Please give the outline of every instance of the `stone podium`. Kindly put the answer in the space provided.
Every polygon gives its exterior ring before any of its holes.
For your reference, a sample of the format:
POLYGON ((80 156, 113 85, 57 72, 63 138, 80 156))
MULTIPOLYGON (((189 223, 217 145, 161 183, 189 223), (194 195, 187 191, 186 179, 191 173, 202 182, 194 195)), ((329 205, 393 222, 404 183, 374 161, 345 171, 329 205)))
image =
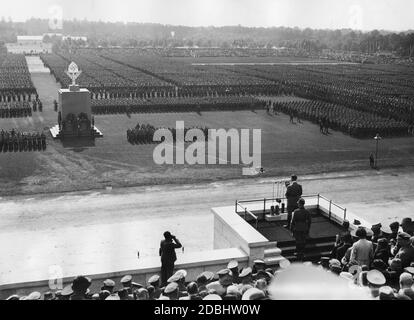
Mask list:
POLYGON ((55 126, 50 130, 53 138, 59 138, 94 137, 101 137, 102 133, 94 126, 94 119, 91 113, 91 95, 89 90, 85 88, 80 88, 75 82, 76 78, 80 75, 81 71, 78 70, 77 65, 72 62, 68 69, 67 73, 71 78, 73 82, 68 89, 60 89, 58 92, 58 100, 59 104, 58 111, 58 125, 55 126))

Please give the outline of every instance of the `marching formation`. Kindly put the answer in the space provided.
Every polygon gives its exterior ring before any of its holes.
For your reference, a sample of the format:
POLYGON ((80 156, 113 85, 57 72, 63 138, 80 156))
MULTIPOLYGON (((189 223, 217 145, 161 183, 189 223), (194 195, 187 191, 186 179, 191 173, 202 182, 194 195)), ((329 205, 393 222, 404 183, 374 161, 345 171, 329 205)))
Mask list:
POLYGON ((264 103, 252 97, 238 97, 230 96, 228 97, 209 97, 199 98, 195 97, 181 98, 162 98, 140 99, 127 98, 109 99, 92 100, 91 105, 92 113, 97 114, 132 113, 155 112, 181 112, 192 111, 198 112, 210 110, 240 110, 263 109, 264 103))
MULTIPOLYGON (((127 139, 129 143, 134 144, 142 144, 159 143, 153 140, 155 132, 160 129, 166 129, 172 133, 173 141, 177 140, 177 128, 156 128, 149 124, 140 124, 138 123, 135 128, 129 129, 127 131, 127 139)), ((184 128, 182 136, 185 137, 186 133, 191 129, 199 129, 203 131, 205 137, 208 137, 208 128, 204 127, 194 127, 190 128, 184 128)))
POLYGON ((44 133, 34 132, 21 132, 14 129, 8 131, 4 131, 3 128, 0 132, 0 152, 12 152, 35 151, 42 151, 46 150, 46 137, 44 133))
POLYGON ((0 118, 4 118, 27 117, 32 115, 32 110, 36 111, 38 107, 40 112, 42 110, 42 103, 41 103, 31 80, 30 75, 24 55, 14 54, 0 54, 0 118))
POLYGON ((384 137, 402 136, 410 134, 411 130, 411 126, 405 122, 379 116, 371 113, 359 111, 341 106, 320 101, 292 101, 288 102, 273 102, 272 105, 275 110, 298 118, 308 120, 320 125, 321 132, 326 134, 328 129, 339 130, 354 137, 361 138, 373 137, 378 133, 384 137))

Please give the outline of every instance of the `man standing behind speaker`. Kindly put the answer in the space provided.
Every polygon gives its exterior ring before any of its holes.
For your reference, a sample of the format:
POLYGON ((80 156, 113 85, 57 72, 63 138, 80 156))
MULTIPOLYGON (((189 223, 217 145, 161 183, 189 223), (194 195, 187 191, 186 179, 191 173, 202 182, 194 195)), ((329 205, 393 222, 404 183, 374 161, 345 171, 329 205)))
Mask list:
POLYGON ((288 187, 287 185, 287 190, 285 195, 287 200, 287 211, 288 215, 287 219, 287 223, 288 224, 283 227, 290 229, 291 222, 292 218, 292 214, 294 210, 298 208, 298 202, 302 195, 302 187, 301 185, 297 183, 297 176, 292 174, 291 179, 291 183, 288 187))

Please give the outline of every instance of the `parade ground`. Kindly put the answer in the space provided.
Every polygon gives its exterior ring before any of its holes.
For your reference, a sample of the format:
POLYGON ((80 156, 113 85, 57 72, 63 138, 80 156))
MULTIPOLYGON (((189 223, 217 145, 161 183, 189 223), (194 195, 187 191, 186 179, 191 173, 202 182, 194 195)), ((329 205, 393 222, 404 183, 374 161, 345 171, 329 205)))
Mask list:
MULTIPOLYGON (((24 131, 43 131, 47 136, 47 147, 46 151, 26 152, 3 152, 0 157, 0 194, 5 195, 51 193, 49 192, 65 192, 105 188, 109 186, 115 187, 212 182, 222 180, 242 178, 242 165, 208 165, 204 166, 174 165, 156 165, 152 157, 155 144, 135 145, 128 143, 126 136, 126 129, 135 127, 137 123, 150 124, 156 127, 175 127, 176 121, 184 121, 185 127, 202 126, 214 129, 261 129, 262 161, 266 176, 290 175, 293 171, 299 174, 314 174, 327 172, 363 170, 369 167, 368 158, 371 152, 375 152, 375 141, 371 139, 356 139, 339 132, 332 132, 327 135, 320 134, 318 126, 307 121, 290 124, 288 116, 283 114, 271 115, 264 110, 241 111, 169 113, 95 115, 95 124, 103 132, 103 137, 93 141, 62 142, 53 140, 48 129, 57 123, 57 114, 53 109, 53 100, 57 98, 57 92, 60 87, 49 73, 32 73, 32 79, 44 106, 42 112, 34 112, 31 118, 0 119, 0 127, 8 130, 15 128, 24 131)), ((383 139, 379 145, 379 166, 383 168, 394 168, 414 165, 414 148, 413 137, 383 139)), ((279 99, 297 99, 293 97, 280 97, 279 99)))
MULTIPOLYGON (((214 229, 212 207, 233 205, 236 199, 272 197, 272 178, 255 178, 248 180, 232 180, 209 183, 122 188, 46 195, 2 197, 0 201, 0 241, 7 245, 1 246, 0 283, 24 282, 34 279, 47 279, 50 266, 59 265, 69 274, 106 272, 112 270, 122 270, 123 265, 136 265, 136 268, 158 259, 159 242, 165 230, 169 230, 181 240, 185 249, 178 251, 178 263, 181 256, 189 252, 213 249, 213 233, 214 229)), ((411 216, 414 209, 413 192, 414 174, 410 168, 375 171, 357 171, 299 176, 305 194, 322 194, 369 222, 376 223, 380 222, 385 226, 394 221, 400 221, 403 217, 411 216)))

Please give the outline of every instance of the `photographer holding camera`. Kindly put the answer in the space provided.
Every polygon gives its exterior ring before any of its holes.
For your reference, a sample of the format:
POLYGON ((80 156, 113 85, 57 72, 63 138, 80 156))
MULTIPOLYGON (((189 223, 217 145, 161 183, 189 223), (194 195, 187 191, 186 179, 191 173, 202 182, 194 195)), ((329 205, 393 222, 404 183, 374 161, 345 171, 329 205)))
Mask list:
POLYGON ((165 239, 161 241, 160 245, 159 254, 161 258, 161 281, 163 286, 167 285, 167 280, 173 275, 174 265, 177 258, 176 256, 175 249, 183 247, 178 239, 168 231, 163 233, 165 239))

